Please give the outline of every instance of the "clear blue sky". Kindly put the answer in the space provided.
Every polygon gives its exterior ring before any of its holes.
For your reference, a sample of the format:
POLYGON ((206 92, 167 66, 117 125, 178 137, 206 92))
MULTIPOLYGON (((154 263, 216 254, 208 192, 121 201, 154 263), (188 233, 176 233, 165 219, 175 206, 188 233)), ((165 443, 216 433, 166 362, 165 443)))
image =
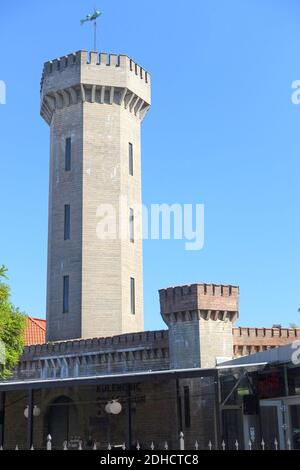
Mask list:
MULTIPOLYGON (((200 252, 186 252, 182 241, 145 241, 144 246, 144 271, 146 328, 152 329, 164 326, 160 319, 157 289, 164 287, 197 281, 240 284, 241 292, 239 325, 267 326, 277 323, 299 322, 300 226, 299 214, 300 192, 300 107, 291 104, 291 82, 300 78, 300 3, 296 0, 163 0, 99 0, 97 7, 102 10, 100 47, 102 51, 128 54, 152 73, 153 89, 153 106, 143 125, 143 199, 145 203, 204 203, 206 211, 205 246, 200 252)), ((80 26, 78 21, 94 7, 94 2, 74 0, 12 1, 2 0, 0 8, 0 79, 7 83, 7 105, 0 105, 0 180, 1 196, 0 263, 8 265, 14 303, 30 315, 45 316, 49 134, 47 126, 39 116, 39 86, 43 62, 77 50, 93 48, 90 25, 80 26)))

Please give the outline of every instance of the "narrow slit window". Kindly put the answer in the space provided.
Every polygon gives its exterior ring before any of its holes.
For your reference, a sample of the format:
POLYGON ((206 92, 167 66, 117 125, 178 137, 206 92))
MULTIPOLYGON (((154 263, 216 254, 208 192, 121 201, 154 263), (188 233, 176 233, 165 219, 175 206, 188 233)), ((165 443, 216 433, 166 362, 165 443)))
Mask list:
POLYGON ((130 278, 130 291, 131 309, 131 314, 135 315, 135 280, 134 278, 130 278))
POLYGON ((65 142, 65 171, 70 171, 71 169, 71 139, 72 138, 68 137, 65 142))
POLYGON ((190 393, 189 388, 190 387, 186 386, 184 388, 184 410, 185 422, 185 426, 186 428, 190 428, 191 424, 190 411, 190 393))
POLYGON ((134 243, 134 211, 132 208, 130 209, 129 222, 130 240, 131 243, 134 243))
POLYGON ((63 277, 63 313, 68 313, 69 311, 69 277, 68 275, 63 277))
POLYGON ((71 222, 70 218, 71 216, 70 209, 70 205, 65 205, 64 208, 64 240, 70 240, 70 234, 71 222))
POLYGON ((131 143, 129 143, 129 173, 132 177, 134 172, 133 169, 133 144, 131 143))

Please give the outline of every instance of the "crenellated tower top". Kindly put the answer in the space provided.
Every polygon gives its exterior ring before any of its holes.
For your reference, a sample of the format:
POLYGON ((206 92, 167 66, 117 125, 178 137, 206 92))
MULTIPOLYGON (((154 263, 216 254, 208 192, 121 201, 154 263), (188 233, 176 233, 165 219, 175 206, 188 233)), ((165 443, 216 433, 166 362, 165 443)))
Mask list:
POLYGON ((233 347, 232 327, 238 316, 239 308, 239 286, 200 283, 189 285, 173 287, 159 290, 161 314, 163 319, 169 328, 170 367, 174 368, 203 367, 214 367, 219 360, 232 357, 233 347))
POLYGON ((202 283, 183 286, 172 287, 165 289, 159 290, 161 311, 164 321, 168 324, 179 316, 182 320, 186 316, 187 320, 191 314, 195 314, 199 315, 205 319, 222 320, 226 319, 234 322, 238 316, 239 306, 239 287, 231 285, 223 285, 202 283))
POLYGON ((45 63, 41 83, 41 114, 48 124, 51 124, 54 110, 82 102, 88 102, 123 106, 136 116, 142 120, 151 104, 151 75, 126 55, 121 55, 84 51, 82 50, 45 63))

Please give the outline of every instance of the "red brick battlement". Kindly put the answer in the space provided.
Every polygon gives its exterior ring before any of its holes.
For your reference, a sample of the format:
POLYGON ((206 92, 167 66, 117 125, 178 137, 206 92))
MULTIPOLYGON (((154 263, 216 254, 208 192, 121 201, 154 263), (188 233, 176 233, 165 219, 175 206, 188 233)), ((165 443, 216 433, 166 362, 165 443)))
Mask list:
POLYGON ((161 311, 162 315, 185 311, 203 310, 220 311, 228 311, 238 313, 239 293, 239 288, 236 286, 226 285, 208 284, 203 283, 199 284, 195 284, 168 288, 159 290, 161 311))
POLYGON ((300 328, 296 329, 292 328, 268 328, 241 327, 237 328, 233 328, 233 352, 235 357, 251 354, 291 343, 296 340, 300 340, 300 328))
MULTIPOLYGON (((84 350, 87 348, 93 350, 105 350, 117 346, 126 345, 134 348, 137 344, 143 347, 151 343, 162 346, 161 341, 167 343, 163 346, 167 348, 168 331, 160 331, 137 333, 117 336, 113 338, 99 338, 88 340, 77 340, 45 344, 45 320, 28 318, 26 333, 26 346, 32 346, 25 348, 24 355, 49 355, 66 352, 84 350), (43 329, 38 337, 34 330, 34 336, 32 330, 32 321, 42 323, 43 329)), ((232 327, 233 339, 233 353, 234 357, 251 354, 291 343, 296 340, 300 340, 300 328, 276 328, 232 327)), ((177 290, 177 295, 180 294, 177 290)))

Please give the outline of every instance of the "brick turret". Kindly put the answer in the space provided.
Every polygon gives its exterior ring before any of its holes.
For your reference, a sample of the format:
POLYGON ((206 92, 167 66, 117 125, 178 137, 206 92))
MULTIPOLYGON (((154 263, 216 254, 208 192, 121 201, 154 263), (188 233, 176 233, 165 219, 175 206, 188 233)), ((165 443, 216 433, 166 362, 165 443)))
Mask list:
POLYGON ((217 359, 226 357, 231 358, 233 354, 233 342, 232 327, 238 316, 239 304, 239 287, 229 285, 201 284, 193 284, 193 285, 168 288, 159 291, 160 299, 161 314, 169 329, 170 368, 187 367, 211 367, 215 366, 217 359))

